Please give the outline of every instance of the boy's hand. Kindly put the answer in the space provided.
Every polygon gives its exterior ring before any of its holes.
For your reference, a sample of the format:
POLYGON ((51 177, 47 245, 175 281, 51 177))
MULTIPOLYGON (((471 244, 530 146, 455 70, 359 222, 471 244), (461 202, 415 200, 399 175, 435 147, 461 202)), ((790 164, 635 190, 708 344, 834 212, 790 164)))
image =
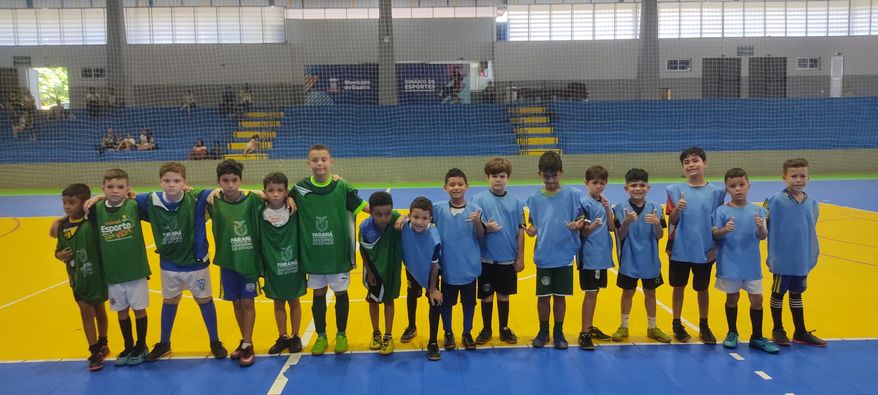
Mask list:
POLYGON ((51 238, 56 239, 58 238, 60 225, 67 217, 68 216, 64 216, 55 220, 50 224, 49 235, 51 238))
POLYGON ((535 237, 537 234, 537 228, 532 224, 531 224, 525 229, 525 233, 530 237, 535 237))
POLYGON ((487 233, 494 233, 499 232, 502 228, 492 217, 485 225, 486 234, 487 233))
POLYGON ((83 208, 86 213, 90 213, 91 209, 95 206, 94 205, 101 201, 105 199, 105 195, 95 195, 87 200, 83 205, 83 208))
POLYGON ((626 208, 627 209, 624 209, 625 218, 624 219, 624 223, 628 223, 635 222, 638 218, 637 212, 631 211, 626 208))
POLYGON ((479 221, 480 219, 481 210, 476 210, 478 211, 471 212, 467 217, 466 221, 468 222, 472 222, 479 221))
POLYGON ((608 199, 607 199, 604 194, 600 195, 600 201, 603 206, 606 210, 610 210, 611 209, 611 205, 608 199))
POLYGON ((297 206, 293 198, 291 197, 286 197, 286 202, 289 208, 289 212, 291 216, 292 215, 295 214, 297 210, 297 206))
POLYGON ((377 281, 373 274, 372 275, 371 271, 367 270, 366 272, 366 276, 368 284, 371 286, 375 286, 377 285, 377 281))
POLYGON ((516 273, 518 273, 522 272, 524 267, 524 263, 523 259, 516 259, 514 263, 514 269, 516 273))
POLYGON ((723 230, 727 233, 734 231, 735 228, 734 217, 730 217, 723 228, 723 230))
POLYGON ((221 189, 220 188, 216 188, 209 194, 206 200, 206 201, 208 205, 213 205, 215 200, 219 195, 221 191, 221 189))
POLYGON ((644 219, 647 224, 655 225, 660 223, 659 219, 657 215, 657 209, 654 209, 652 213, 647 213, 644 219))
POLYGON ((760 214, 755 214, 755 221, 756 225, 759 229, 763 229, 766 227, 764 218, 759 215, 760 214))
POLYGON ((683 211, 685 210, 687 206, 687 202, 684 197, 684 193, 682 191, 680 194, 680 199, 679 199, 677 204, 674 208, 679 211, 683 211))
POLYGON ((187 185, 184 184, 183 189, 182 189, 184 193, 187 193, 192 191, 193 189, 191 186, 187 185))
POLYGON ((569 230, 574 231, 580 230, 585 224, 585 219, 582 218, 580 219, 569 222, 566 224, 569 230))
POLYGON ((438 306, 442 304, 443 300, 443 295, 438 289, 434 289, 429 291, 429 300, 430 304, 434 306, 438 306))
POLYGON ((336 174, 333 174, 332 176, 332 180, 335 181, 341 180, 343 179, 340 175, 336 174))
POLYGON ((73 257, 73 253, 72 249, 68 247, 55 253, 55 257, 59 260, 66 263, 70 261, 73 257))
POLYGON ((136 191, 133 189, 129 189, 127 197, 130 199, 135 199, 137 195, 136 191))
POLYGON ((400 232, 403 228, 405 223, 409 220, 408 216, 400 216, 394 224, 394 229, 400 232))

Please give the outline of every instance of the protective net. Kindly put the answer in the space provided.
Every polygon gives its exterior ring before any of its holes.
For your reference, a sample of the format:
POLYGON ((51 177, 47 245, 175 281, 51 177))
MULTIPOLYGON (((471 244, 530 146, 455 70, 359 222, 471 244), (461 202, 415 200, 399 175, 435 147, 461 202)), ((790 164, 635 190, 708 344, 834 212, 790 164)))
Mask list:
POLYGON ((536 179, 537 157, 550 149, 563 153, 567 173, 579 178, 589 165, 603 164, 616 179, 631 167, 643 167, 656 177, 679 177, 678 152, 694 144, 708 150, 712 178, 740 165, 755 175, 777 175, 784 158, 809 157, 815 173, 875 174, 878 164, 878 0, 656 2, 554 1, 470 1, 90 0, 8 0, 0 5, 0 126, 0 188, 57 188, 76 181, 98 184, 104 169, 118 166, 129 171, 135 185, 154 185, 159 162, 185 159, 193 184, 212 184, 217 159, 245 160, 245 182, 257 183, 269 171, 282 170, 292 179, 308 175, 303 160, 312 143, 331 147, 337 172, 356 183, 440 182, 447 168, 460 167, 479 180, 485 159, 497 155, 511 158, 518 180, 536 179))

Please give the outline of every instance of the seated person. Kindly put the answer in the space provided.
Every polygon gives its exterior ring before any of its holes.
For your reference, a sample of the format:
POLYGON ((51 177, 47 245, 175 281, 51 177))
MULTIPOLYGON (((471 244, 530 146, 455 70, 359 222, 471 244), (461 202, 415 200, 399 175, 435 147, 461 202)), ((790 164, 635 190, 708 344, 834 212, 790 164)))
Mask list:
POLYGON ((226 152, 226 147, 218 141, 214 141, 214 142, 208 154, 208 159, 222 159, 226 152))
POLYGON ((102 105, 101 101, 102 101, 101 97, 96 91, 94 87, 90 88, 86 98, 86 108, 88 112, 91 116, 99 116, 102 105))
POLYGON ((245 113, 250 110, 252 103, 252 94, 250 89, 249 84, 245 84, 243 88, 239 91, 239 105, 241 113, 245 113))
POLYGON ((202 160, 207 159, 208 150, 204 143, 203 139, 198 139, 195 144, 190 151, 189 156, 189 160, 202 160))
POLYGON ((245 148, 243 153, 245 156, 256 152, 259 148, 259 136, 255 134, 254 134, 249 142, 245 148))
POLYGON ((128 151, 136 147, 136 142, 129 132, 125 138, 119 140, 116 149, 120 151, 128 151))
POLYGON ((33 129, 33 118, 31 114, 26 112, 19 113, 18 119, 15 124, 12 125, 12 129, 13 139, 17 140, 19 133, 26 132, 31 132, 31 140, 36 140, 36 135, 33 129))
POLYGON ((153 137, 149 129, 150 128, 142 128, 141 132, 137 146, 137 150, 153 150, 157 148, 153 137))
POLYGON ((191 110, 197 107, 194 97, 191 90, 188 90, 184 93, 183 97, 183 101, 182 105, 181 110, 191 110))

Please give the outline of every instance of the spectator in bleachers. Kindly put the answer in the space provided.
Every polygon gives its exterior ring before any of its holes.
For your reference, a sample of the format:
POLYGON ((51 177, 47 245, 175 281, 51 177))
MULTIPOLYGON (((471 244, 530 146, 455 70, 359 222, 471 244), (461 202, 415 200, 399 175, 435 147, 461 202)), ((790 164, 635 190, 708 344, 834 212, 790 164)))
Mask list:
POLYGON ((115 136, 112 128, 108 128, 105 133, 100 142, 98 146, 98 152, 101 154, 108 150, 115 150, 117 146, 117 140, 115 136))
POLYGON ((204 160, 208 158, 208 149, 202 139, 198 139, 195 144, 190 151, 189 156, 189 160, 204 160))
POLYGON ((252 105, 252 93, 248 84, 245 83, 243 87, 239 92, 239 108, 242 115, 246 114, 250 109, 252 105))
POLYGON ((119 108, 124 108, 124 103, 121 99, 116 96, 115 89, 111 87, 108 91, 105 101, 105 107, 110 109, 119 108))
POLYGON ((227 151, 225 146, 219 141, 214 141, 214 142, 208 153, 208 158, 217 160, 223 158, 227 151))
POLYGON ((117 145, 116 150, 121 151, 128 151, 136 148, 136 141, 129 132, 126 137, 119 140, 117 145))
POLYGON ((193 94, 191 90, 188 90, 184 93, 182 103, 181 110, 185 110, 191 112, 192 109, 196 108, 196 102, 193 94))
POLYGON ((142 151, 153 150, 157 149, 157 146, 151 133, 149 128, 142 128, 137 146, 137 149, 142 151))
POLYGON ((26 132, 30 132, 30 137, 32 141, 36 141, 36 136, 35 132, 33 128, 33 115, 28 112, 19 112, 17 121, 13 124, 12 129, 13 139, 17 140, 20 133, 26 132))
POLYGON ((254 153, 258 150, 260 146, 259 141, 259 136, 255 134, 254 134, 251 139, 246 146, 242 154, 246 156, 254 153))
POLYGON ((90 88, 85 100, 86 102, 86 107, 87 111, 92 117, 96 117, 100 115, 101 110, 102 106, 102 100, 101 96, 97 93, 95 88, 90 88))
POLYGON ((219 108, 219 112, 221 116, 232 117, 235 115, 235 108, 236 98, 231 86, 226 86, 223 93, 221 102, 219 108))

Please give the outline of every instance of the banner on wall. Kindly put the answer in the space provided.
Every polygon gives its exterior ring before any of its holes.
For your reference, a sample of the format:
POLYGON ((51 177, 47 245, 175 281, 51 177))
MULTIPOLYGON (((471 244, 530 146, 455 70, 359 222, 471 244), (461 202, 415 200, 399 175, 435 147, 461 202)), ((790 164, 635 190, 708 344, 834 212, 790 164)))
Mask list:
POLYGON ((449 104, 464 103, 470 103, 470 63, 431 64, 423 63, 398 63, 396 66, 398 98, 400 104, 426 104, 445 103, 449 104))
POLYGON ((304 92, 304 105, 326 105, 343 104, 378 105, 378 64, 332 64, 330 65, 305 65, 304 92))

